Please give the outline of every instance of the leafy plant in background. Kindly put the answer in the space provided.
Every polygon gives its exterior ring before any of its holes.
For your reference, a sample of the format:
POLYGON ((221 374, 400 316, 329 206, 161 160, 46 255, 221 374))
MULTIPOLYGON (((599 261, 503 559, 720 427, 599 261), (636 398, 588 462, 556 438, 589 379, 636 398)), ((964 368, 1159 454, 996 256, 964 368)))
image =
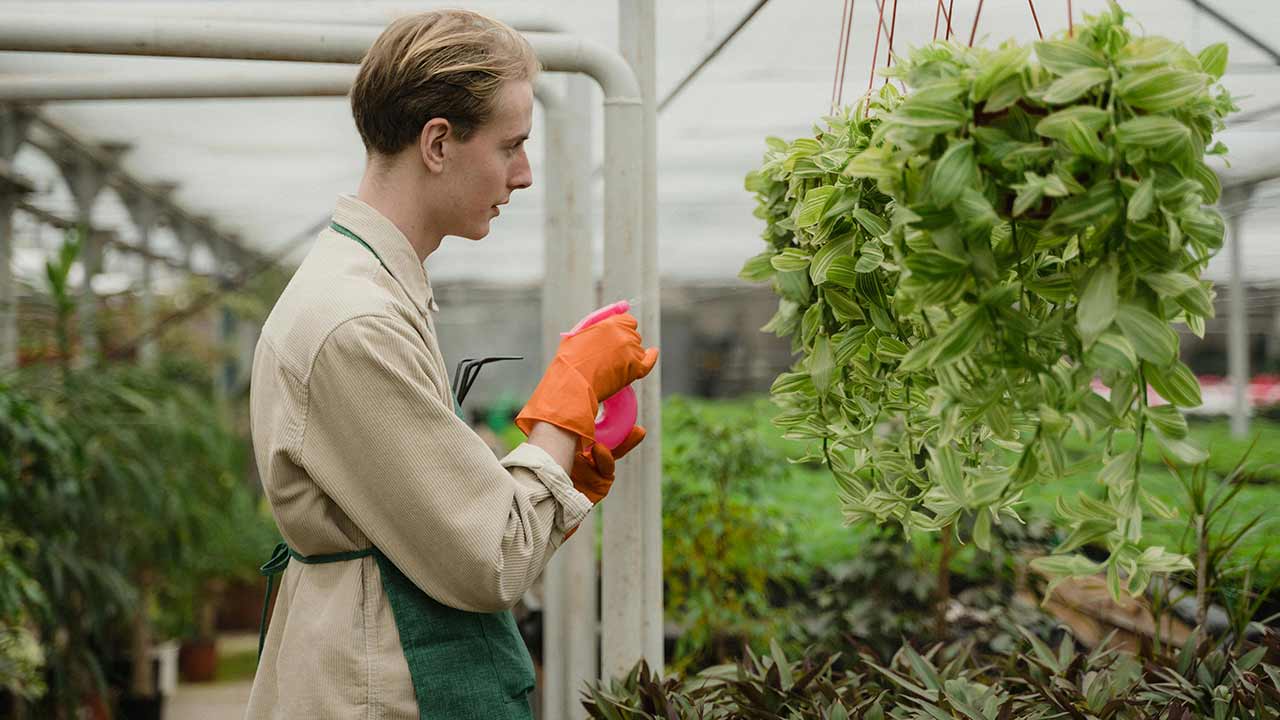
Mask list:
POLYGON ((0 388, 0 524, 26 540, 11 547, 16 564, 35 586, 40 603, 28 596, 22 606, 5 605, 0 625, 18 623, 19 609, 27 613, 45 659, 49 693, 33 705, 42 717, 71 717, 88 693, 103 694, 117 664, 130 654, 134 662, 130 692, 141 693, 150 685, 151 612, 159 591, 175 594, 201 583, 208 575, 229 573, 227 562, 249 566, 269 541, 247 521, 256 503, 243 480, 247 446, 233 431, 205 383, 194 386, 169 369, 183 366, 162 362, 157 369, 107 364, 80 371, 69 363, 67 331, 74 304, 65 288, 66 269, 76 257, 73 237, 48 272, 57 305, 62 364, 55 375, 42 366, 28 369, 0 388))
POLYGON ((46 607, 46 598, 39 585, 17 560, 16 551, 31 552, 33 543, 31 539, 0 524, 0 687, 16 697, 35 700, 47 692, 43 677, 44 654, 36 637, 29 626, 36 612, 46 607))
POLYGON ((1177 356, 1176 322, 1202 334, 1213 296, 1199 274, 1222 243, 1223 222, 1213 208, 1221 186, 1203 156, 1226 150, 1209 142, 1234 104, 1215 82, 1226 67, 1226 48, 1215 44, 1196 56, 1164 38, 1132 36, 1117 5, 1077 28, 1074 37, 1041 41, 1032 48, 1010 43, 993 50, 936 42, 912 52, 892 70, 911 90, 903 97, 890 85, 846 115, 828 119, 828 129, 789 144, 771 139, 763 168, 747 177, 747 188, 757 194, 769 249, 745 264, 743 277, 772 280, 781 297, 779 313, 766 328, 791 337, 804 358, 772 386, 788 436, 813 441, 813 457, 827 464, 838 482, 847 518, 950 533, 967 517, 975 544, 989 549, 993 525, 1013 518, 1022 491, 1032 483, 1064 477, 1070 464, 1062 441, 1072 429, 1103 449, 1098 474, 1106 499, 1061 498, 1057 511, 1069 534, 1054 555, 1035 562, 1058 579, 1106 571, 1113 594, 1142 592, 1153 574, 1191 567, 1186 557, 1142 544, 1143 515, 1171 513, 1138 482, 1142 448, 1153 440, 1177 463, 1199 463, 1206 454, 1186 440, 1187 425, 1178 408, 1200 404, 1199 383, 1177 356), (1070 552, 1089 544, 1105 544, 1109 558, 1102 564, 1070 552), (1145 390, 1149 384, 1170 404, 1153 406, 1145 390), (1132 449, 1113 452, 1115 439, 1133 435, 1132 449), (1100 374, 1110 398, 1095 393, 1089 383, 1100 374))
POLYGON ((45 263, 46 276, 51 296, 54 302, 55 318, 54 334, 58 353, 58 363, 65 378, 70 371, 72 357, 71 320, 75 307, 75 300, 69 282, 70 271, 79 255, 82 245, 81 240, 82 232, 68 231, 56 260, 45 263))
POLYGON ((665 608, 682 631, 671 663, 677 667, 718 662, 738 652, 740 642, 760 643, 780 632, 785 619, 770 604, 770 589, 787 582, 790 574, 786 525, 759 502, 762 490, 785 466, 780 457, 769 451, 757 433, 710 418, 706 413, 676 397, 667 401, 663 425, 671 431, 664 446, 664 550, 665 608))

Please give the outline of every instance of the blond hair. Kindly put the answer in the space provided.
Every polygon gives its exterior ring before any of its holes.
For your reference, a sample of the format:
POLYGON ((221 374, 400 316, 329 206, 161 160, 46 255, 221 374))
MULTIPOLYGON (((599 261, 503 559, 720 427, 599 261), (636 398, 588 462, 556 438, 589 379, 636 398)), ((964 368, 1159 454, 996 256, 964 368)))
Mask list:
POLYGON ((470 11, 445 8, 396 19, 379 36, 364 57, 350 95, 355 124, 368 153, 393 155, 416 141, 425 123, 436 117, 449 120, 454 135, 463 142, 492 116, 497 95, 505 81, 534 79, 540 67, 533 49, 519 33, 501 22, 470 11))

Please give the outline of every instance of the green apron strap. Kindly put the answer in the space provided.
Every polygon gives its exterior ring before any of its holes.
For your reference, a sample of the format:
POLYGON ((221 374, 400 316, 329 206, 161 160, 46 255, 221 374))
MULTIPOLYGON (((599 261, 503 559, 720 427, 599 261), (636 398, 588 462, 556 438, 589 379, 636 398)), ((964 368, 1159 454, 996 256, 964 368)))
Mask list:
POLYGON ((285 570, 291 558, 306 564, 325 564, 369 557, 375 553, 373 548, 335 553, 307 556, 299 554, 282 541, 275 548, 270 559, 259 568, 260 574, 268 578, 260 622, 260 632, 258 649, 259 662, 264 648, 270 599, 274 586, 276 576, 285 570))
POLYGON ((390 273, 389 269, 375 250, 365 241, 358 235, 349 229, 333 220, 329 227, 339 233, 355 241, 369 251, 378 261, 387 272, 390 273))
MULTIPOLYGON (((358 243, 370 252, 389 273, 390 271, 377 253, 370 245, 354 232, 335 221, 331 221, 330 228, 358 243)), ((454 406, 455 415, 461 418, 463 418, 461 405, 454 399, 454 406)))

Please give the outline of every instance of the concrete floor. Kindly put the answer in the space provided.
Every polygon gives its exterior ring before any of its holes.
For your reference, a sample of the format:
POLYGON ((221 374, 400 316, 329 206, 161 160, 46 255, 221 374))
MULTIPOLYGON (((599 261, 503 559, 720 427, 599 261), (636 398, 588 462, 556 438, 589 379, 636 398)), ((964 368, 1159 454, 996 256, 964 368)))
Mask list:
MULTIPOLYGON (((230 682, 179 684, 176 692, 165 704, 165 720, 242 720, 248 701, 252 684, 251 679, 243 679, 230 682)), ((256 633, 238 633, 218 636, 218 653, 238 654, 256 651, 258 638, 256 633)))
POLYGON ((238 720, 243 718, 250 694, 251 681, 239 681, 230 683, 186 684, 179 685, 177 692, 166 704, 165 716, 166 720, 238 720))

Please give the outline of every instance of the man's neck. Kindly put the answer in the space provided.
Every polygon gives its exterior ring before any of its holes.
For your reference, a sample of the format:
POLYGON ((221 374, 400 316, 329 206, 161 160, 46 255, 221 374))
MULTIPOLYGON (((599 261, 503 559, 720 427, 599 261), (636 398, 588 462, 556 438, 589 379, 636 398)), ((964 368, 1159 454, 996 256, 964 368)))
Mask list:
POLYGON ((421 262, 441 245, 442 235, 431 227, 421 202, 413 178, 401 177, 405 170, 396 168, 374 168, 371 163, 366 169, 356 194, 357 199, 372 207, 393 223, 407 238, 421 262))

